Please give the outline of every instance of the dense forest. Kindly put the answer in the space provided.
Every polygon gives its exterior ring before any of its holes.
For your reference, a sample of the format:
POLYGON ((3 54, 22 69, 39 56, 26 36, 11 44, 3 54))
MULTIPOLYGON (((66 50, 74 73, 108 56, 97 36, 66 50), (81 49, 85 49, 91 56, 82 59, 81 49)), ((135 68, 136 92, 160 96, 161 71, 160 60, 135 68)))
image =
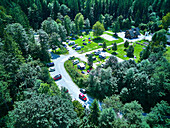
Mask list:
POLYGON ((129 128, 157 128, 170 127, 170 98, 170 84, 169 80, 170 76, 170 64, 166 57, 166 36, 168 28, 170 25, 170 0, 1 0, 0 3, 0 127, 33 128, 45 128, 49 127, 60 128, 64 128, 68 127, 75 128, 129 128), (117 32, 131 28, 132 26, 139 27, 142 33, 148 31, 154 34, 151 42, 140 54, 140 60, 137 64, 135 61, 130 60, 119 63, 115 57, 110 57, 104 68, 98 67, 89 74, 88 78, 81 82, 89 92, 93 93, 95 98, 103 101, 102 112, 99 108, 97 100, 93 102, 89 109, 85 109, 77 100, 73 101, 69 93, 65 93, 64 90, 59 88, 49 73, 46 63, 51 61, 48 49, 55 45, 59 47, 64 51, 64 47, 62 43, 70 36, 77 38, 84 31, 87 33, 92 30, 93 26, 98 21, 104 25, 105 29, 117 32), (39 34, 39 42, 35 42, 34 35, 39 34), (124 113, 121 119, 116 117, 118 112, 124 113), (145 112, 148 116, 142 116, 145 112))

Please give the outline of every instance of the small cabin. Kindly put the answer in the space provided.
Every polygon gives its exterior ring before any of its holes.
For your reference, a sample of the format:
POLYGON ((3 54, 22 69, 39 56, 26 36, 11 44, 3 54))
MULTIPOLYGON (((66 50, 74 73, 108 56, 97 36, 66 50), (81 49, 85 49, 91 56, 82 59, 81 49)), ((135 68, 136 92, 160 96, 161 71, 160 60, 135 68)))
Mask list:
POLYGON ((140 36, 139 28, 133 28, 129 30, 126 30, 125 34, 125 38, 130 39, 138 38, 139 34, 140 36))
POLYGON ((77 65, 78 69, 84 70, 85 68, 85 64, 84 63, 80 63, 78 64, 77 65))

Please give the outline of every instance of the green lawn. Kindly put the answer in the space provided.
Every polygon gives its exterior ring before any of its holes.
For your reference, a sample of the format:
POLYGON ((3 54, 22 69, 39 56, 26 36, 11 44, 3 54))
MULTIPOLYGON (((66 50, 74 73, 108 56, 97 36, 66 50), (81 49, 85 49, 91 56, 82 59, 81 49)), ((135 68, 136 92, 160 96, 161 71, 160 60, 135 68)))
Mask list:
POLYGON ((76 40, 74 40, 77 45, 78 43, 78 46, 83 46, 85 47, 80 49, 82 50, 77 50, 78 53, 83 53, 94 50, 100 48, 102 48, 102 46, 99 46, 98 43, 101 43, 106 42, 107 47, 108 46, 113 45, 111 44, 116 42, 117 43, 123 42, 123 39, 119 37, 118 40, 110 41, 104 39, 104 38, 93 36, 93 32, 90 32, 89 35, 84 35, 83 38, 80 38, 76 40), (92 39, 91 43, 92 44, 88 43, 89 42, 88 39, 90 37, 91 35, 91 41, 92 39), (83 45, 83 42, 87 44, 88 45, 83 45), (85 40, 86 41, 82 41, 84 38, 85 40), (86 37, 87 39, 85 39, 86 37))
MULTIPOLYGON (((116 56, 124 60, 128 60, 131 58, 127 57, 125 57, 123 56, 128 54, 123 50, 125 49, 124 44, 119 45, 117 47, 117 51, 116 51, 118 54, 116 56)), ((135 44, 134 51, 134 56, 136 56, 136 59, 134 59, 137 63, 140 57, 140 52, 144 49, 141 49, 145 47, 144 46, 134 43, 133 42, 133 47, 135 44)), ((114 52, 111 48, 111 50, 107 50, 107 52, 112 54, 114 52)))
MULTIPOLYGON (((109 56, 106 56, 106 59, 103 59, 99 58, 99 55, 94 55, 96 58, 97 59, 92 62, 94 63, 99 62, 99 61, 103 63, 104 62, 106 61, 107 58, 108 60, 109 56)), ((91 53, 94 54, 94 53, 95 52, 91 53)))

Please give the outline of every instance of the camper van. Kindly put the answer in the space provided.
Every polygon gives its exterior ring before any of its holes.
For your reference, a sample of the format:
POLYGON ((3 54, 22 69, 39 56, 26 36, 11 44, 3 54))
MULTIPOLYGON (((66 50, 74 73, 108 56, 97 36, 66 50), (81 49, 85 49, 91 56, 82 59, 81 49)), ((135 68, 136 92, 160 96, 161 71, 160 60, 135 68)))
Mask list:
POLYGON ((76 46, 75 50, 80 50, 81 48, 81 46, 76 46))
POLYGON ((73 61, 73 63, 74 65, 79 63, 79 60, 77 59, 73 61))
POLYGON ((71 41, 67 44, 70 46, 70 45, 74 45, 75 43, 75 41, 71 41))

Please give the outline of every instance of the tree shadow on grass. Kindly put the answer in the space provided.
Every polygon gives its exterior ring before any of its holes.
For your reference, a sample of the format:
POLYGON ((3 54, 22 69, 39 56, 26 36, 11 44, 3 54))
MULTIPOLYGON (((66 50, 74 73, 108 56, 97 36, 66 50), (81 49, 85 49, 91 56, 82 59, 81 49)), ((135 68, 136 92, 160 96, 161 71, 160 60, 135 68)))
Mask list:
POLYGON ((105 40, 100 37, 98 37, 94 39, 93 38, 93 42, 98 43, 103 43, 104 41, 105 40))

